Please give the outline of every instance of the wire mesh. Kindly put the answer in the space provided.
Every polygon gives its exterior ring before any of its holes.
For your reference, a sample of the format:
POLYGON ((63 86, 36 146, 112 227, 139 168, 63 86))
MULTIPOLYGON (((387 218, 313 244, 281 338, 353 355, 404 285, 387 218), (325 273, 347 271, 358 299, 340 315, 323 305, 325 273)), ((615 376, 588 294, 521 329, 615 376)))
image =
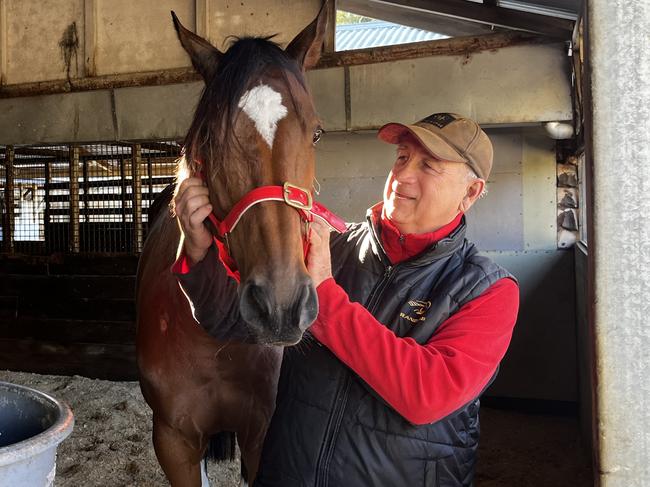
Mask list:
POLYGON ((16 146, 13 161, 13 209, 4 204, 7 185, 6 150, 0 146, 0 183, 3 239, 11 216, 13 225, 13 251, 28 253, 78 252, 91 253, 135 253, 141 249, 142 238, 148 228, 147 210, 159 192, 175 180, 176 162, 182 148, 177 142, 154 141, 137 144, 121 143, 43 146, 16 146))

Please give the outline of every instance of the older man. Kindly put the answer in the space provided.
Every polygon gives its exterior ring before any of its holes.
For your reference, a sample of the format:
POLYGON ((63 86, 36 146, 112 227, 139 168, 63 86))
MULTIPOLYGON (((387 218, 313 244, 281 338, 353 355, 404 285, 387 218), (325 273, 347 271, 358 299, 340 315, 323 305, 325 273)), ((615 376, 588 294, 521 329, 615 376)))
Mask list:
MULTIPOLYGON (((317 290, 320 304, 319 316, 309 330, 318 342, 311 346, 285 349, 275 413, 266 439, 256 486, 401 487, 415 485, 438 486, 468 486, 472 484, 479 434, 479 396, 493 380, 510 341, 518 309, 518 286, 510 274, 483 256, 465 238, 465 214, 483 193, 492 164, 492 144, 476 122, 456 114, 436 113, 412 125, 392 123, 380 128, 379 138, 397 146, 396 160, 384 187, 383 201, 368 210, 366 222, 351 225, 346 232, 331 239, 325 226, 316 224, 307 266, 317 290)), ((185 234, 186 270, 178 275, 196 308, 212 306, 198 283, 209 280, 204 260, 212 239, 202 222, 210 210, 205 188, 195 179, 183 183, 176 198, 177 210, 185 234)), ((208 331, 217 334, 207 312, 199 314, 206 317, 201 323, 208 331)))

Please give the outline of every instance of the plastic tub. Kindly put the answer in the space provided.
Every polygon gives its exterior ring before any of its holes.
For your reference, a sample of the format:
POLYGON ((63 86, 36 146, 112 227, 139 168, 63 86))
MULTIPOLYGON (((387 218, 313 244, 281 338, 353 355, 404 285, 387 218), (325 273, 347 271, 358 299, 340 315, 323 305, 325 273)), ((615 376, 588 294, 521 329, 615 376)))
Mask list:
POLYGON ((74 421, 71 409, 65 404, 42 392, 26 387, 0 381, 0 485, 16 487, 43 487, 53 485, 56 467, 56 450, 59 444, 72 433, 74 421))

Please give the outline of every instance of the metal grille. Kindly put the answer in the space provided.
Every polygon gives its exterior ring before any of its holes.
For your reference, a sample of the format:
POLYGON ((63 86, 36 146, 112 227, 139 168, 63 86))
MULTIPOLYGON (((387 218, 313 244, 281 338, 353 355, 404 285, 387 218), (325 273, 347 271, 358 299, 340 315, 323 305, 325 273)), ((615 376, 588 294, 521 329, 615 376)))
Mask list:
POLYGON ((0 148, 3 162, 0 174, 0 190, 2 194, 2 236, 4 252, 41 253, 65 252, 104 253, 138 253, 141 249, 143 236, 147 229, 147 210, 158 193, 174 180, 177 159, 180 153, 180 146, 174 142, 144 142, 137 144, 119 143, 82 145, 30 146, 0 148), (13 199, 5 196, 9 190, 13 195, 13 199))

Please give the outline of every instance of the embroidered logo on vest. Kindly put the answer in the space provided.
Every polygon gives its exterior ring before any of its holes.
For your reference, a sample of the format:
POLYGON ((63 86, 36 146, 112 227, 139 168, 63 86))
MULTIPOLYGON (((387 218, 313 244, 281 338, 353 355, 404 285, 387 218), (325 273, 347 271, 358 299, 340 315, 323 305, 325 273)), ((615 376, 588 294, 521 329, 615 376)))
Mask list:
POLYGON ((410 307, 407 313, 403 312, 400 312, 400 317, 409 321, 414 324, 418 324, 418 323, 426 320, 425 312, 431 307, 431 302, 426 300, 411 300, 407 303, 410 307))

